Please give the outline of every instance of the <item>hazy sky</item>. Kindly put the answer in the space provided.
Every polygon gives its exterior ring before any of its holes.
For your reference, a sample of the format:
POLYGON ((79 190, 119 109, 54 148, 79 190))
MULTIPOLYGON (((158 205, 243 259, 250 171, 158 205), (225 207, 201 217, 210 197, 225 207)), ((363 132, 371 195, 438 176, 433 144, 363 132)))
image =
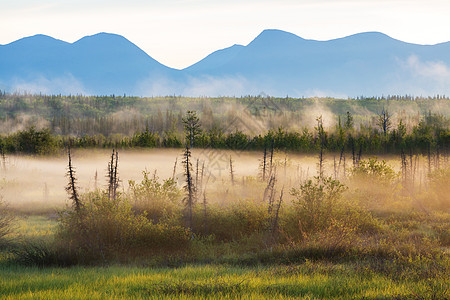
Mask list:
POLYGON ((450 0, 444 0, 254 0, 129 0, 125 1, 113 0, 0 0, 0 44, 6 44, 23 37, 41 33, 70 42, 74 42, 84 36, 102 32, 107 32, 121 34, 137 45, 158 61, 173 68, 184 68, 201 59, 213 51, 236 44, 246 45, 264 29, 280 29, 294 33, 304 38, 326 40, 365 31, 379 31, 404 41, 423 44, 433 44, 450 40, 450 0))

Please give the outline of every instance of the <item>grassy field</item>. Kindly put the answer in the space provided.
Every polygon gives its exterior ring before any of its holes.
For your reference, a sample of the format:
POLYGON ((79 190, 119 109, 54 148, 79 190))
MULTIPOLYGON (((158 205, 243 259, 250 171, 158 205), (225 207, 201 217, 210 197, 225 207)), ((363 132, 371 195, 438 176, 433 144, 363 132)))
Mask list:
MULTIPOLYGON (((402 261, 371 259, 339 259, 330 261, 326 259, 311 260, 301 258, 299 262, 284 264, 269 262, 259 255, 245 260, 224 259, 222 263, 207 264, 203 263, 181 263, 176 260, 163 263, 173 266, 161 266, 161 262, 153 261, 130 265, 78 266, 66 268, 56 267, 47 267, 41 268, 17 265, 11 258, 7 251, 3 251, 0 260, 0 299, 157 299, 164 298, 191 299, 195 298, 232 299, 413 299, 449 299, 448 259, 442 258, 434 260, 416 258, 402 261)), ((16 221, 17 226, 13 237, 16 242, 33 239, 47 240, 52 238, 57 222, 44 216, 19 217, 16 221)))
POLYGON ((5 299, 46 299, 50 298, 67 299, 142 299, 167 297, 172 298, 187 298, 207 297, 219 299, 228 298, 253 299, 257 298, 316 299, 406 299, 414 298, 421 299, 448 299, 448 282, 439 282, 427 280, 397 280, 391 276, 381 274, 367 270, 363 266, 356 264, 340 264, 306 263, 297 266, 255 267, 242 267, 207 265, 199 265, 174 268, 116 267, 95 268, 77 267, 64 269, 58 268, 48 268, 42 269, 11 266, 2 266, 0 270, 0 298, 5 299))

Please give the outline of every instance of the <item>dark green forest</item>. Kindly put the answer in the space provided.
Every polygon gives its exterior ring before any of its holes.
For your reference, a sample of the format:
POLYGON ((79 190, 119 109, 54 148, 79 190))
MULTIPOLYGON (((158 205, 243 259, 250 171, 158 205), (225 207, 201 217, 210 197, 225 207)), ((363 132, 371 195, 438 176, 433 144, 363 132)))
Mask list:
POLYGON ((198 119, 198 128, 191 144, 198 148, 246 150, 260 150, 272 148, 284 151, 311 153, 326 151, 337 153, 352 153, 354 158, 366 154, 419 154, 440 156, 448 153, 450 142, 450 97, 440 96, 423 98, 410 96, 360 97, 352 99, 318 98, 277 98, 265 96, 232 98, 190 98, 174 96, 148 98, 119 96, 87 96, 37 95, 0 93, 0 148, 2 153, 50 154, 61 152, 70 142, 73 148, 146 148, 159 147, 182 148, 185 144, 185 119, 189 111, 198 119))

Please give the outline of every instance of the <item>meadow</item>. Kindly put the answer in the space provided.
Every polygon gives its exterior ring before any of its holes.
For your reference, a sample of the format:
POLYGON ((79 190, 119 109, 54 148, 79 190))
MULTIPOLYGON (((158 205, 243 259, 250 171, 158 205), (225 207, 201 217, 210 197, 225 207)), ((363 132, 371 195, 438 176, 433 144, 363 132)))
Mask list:
MULTIPOLYGON (((198 114, 194 111, 181 111, 172 136, 149 129, 155 122, 141 133, 138 125, 127 135, 106 137, 105 144, 82 134, 61 135, 56 129, 32 127, 9 132, 2 136, 0 226, 0 297, 9 299, 76 298, 200 298, 409 299, 449 299, 450 195, 450 164, 448 160, 448 119, 446 114, 428 113, 421 115, 396 113, 389 115, 385 109, 373 115, 345 113, 327 124, 324 112, 332 110, 309 111, 314 120, 311 127, 276 129, 285 118, 307 122, 299 108, 310 100, 271 99, 294 106, 282 116, 275 113, 259 114, 261 107, 238 118, 249 123, 238 125, 251 131, 244 133, 232 126, 235 119, 228 119, 223 134, 213 135, 214 127, 208 128, 207 108, 198 114), (164 142, 169 138, 178 141, 175 148, 164 142), (93 144, 82 144, 89 139, 93 144)), ((15 112, 43 100, 66 108, 76 109, 63 97, 30 96, 22 100, 23 108, 11 108, 11 95, 0 95, 5 99, 1 104, 15 112)), ((224 101, 245 101, 245 99, 211 99, 217 103, 210 120, 216 123, 227 118, 224 101)), ((78 97, 70 100, 88 105, 77 109, 83 113, 112 99, 78 97)), ((205 99, 178 99, 168 103, 175 105, 205 105, 205 99)), ((130 105, 146 105, 162 99, 120 98, 130 105)), ((416 107, 431 105, 420 99, 389 99, 393 101, 410 101, 416 107)), ((366 111, 384 99, 365 99, 366 111)), ((89 124, 88 114, 72 124, 89 124)), ((440 108, 448 104, 448 98, 439 98, 440 108)), ((335 99, 325 99, 323 105, 331 107, 335 99)), ((17 115, 7 124, 21 121, 17 115)), ((104 112, 105 107, 98 106, 98 113, 104 112)))
MULTIPOLYGON (((188 226, 184 198, 183 154, 178 150, 121 150, 119 158, 120 189, 114 201, 108 193, 107 163, 111 154, 106 150, 91 152, 84 150, 72 151, 72 158, 79 180, 80 197, 91 214, 85 217, 84 230, 73 218, 72 201, 63 193, 68 178, 60 175, 66 173, 67 157, 8 156, 1 189, 9 204, 9 211, 15 214, 13 230, 5 239, 0 263, 1 297, 8 299, 75 298, 85 299, 100 298, 241 298, 372 299, 386 298, 405 299, 448 299, 449 200, 446 183, 449 179, 448 165, 443 161, 440 168, 427 175, 427 158, 419 156, 415 183, 406 190, 401 173, 401 160, 395 156, 363 159, 358 168, 348 167, 347 174, 339 174, 344 189, 334 196, 335 202, 309 209, 301 188, 319 198, 335 192, 325 180, 318 187, 318 156, 274 152, 272 164, 277 177, 271 196, 267 190, 271 179, 261 179, 263 153, 223 151, 216 152, 218 168, 204 167, 203 174, 203 189, 193 208, 192 223, 188 226), (274 231, 274 212, 278 209, 279 219, 274 231), (134 218, 146 225, 142 228, 134 218), (17 174, 30 174, 29 178, 17 174), (230 157, 233 169, 231 178, 230 157), (146 172, 135 172, 143 168, 146 172)), ((323 157, 324 178, 334 177, 334 155, 323 157)), ((205 156, 202 149, 193 149, 194 170, 198 159, 205 156)))

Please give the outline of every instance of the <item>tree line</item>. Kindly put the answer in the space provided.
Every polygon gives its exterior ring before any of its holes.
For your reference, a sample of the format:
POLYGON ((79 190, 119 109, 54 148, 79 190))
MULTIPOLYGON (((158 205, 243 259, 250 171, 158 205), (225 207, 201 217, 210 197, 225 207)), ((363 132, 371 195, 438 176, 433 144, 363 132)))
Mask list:
POLYGON ((411 153, 429 155, 433 153, 444 155, 449 152, 450 140, 449 120, 443 116, 429 113, 421 118, 419 122, 408 130, 401 118, 397 124, 393 124, 393 119, 387 110, 383 110, 377 117, 376 127, 363 126, 356 128, 352 114, 348 113, 338 119, 338 123, 330 128, 324 128, 322 115, 316 118, 317 125, 312 129, 304 128, 297 131, 280 127, 274 130, 269 130, 263 133, 251 135, 238 129, 228 132, 222 127, 215 127, 205 130, 196 111, 189 111, 182 117, 183 131, 172 130, 159 133, 148 128, 129 136, 117 134, 106 137, 100 134, 79 136, 54 134, 49 128, 39 129, 32 127, 10 134, 0 136, 0 153, 17 153, 40 154, 54 153, 66 147, 70 141, 72 148, 183 148, 188 141, 191 147, 202 148, 240 150, 261 150, 272 148, 277 150, 307 153, 316 153, 322 151, 337 153, 341 152, 352 153, 354 157, 363 154, 390 154, 411 153))

